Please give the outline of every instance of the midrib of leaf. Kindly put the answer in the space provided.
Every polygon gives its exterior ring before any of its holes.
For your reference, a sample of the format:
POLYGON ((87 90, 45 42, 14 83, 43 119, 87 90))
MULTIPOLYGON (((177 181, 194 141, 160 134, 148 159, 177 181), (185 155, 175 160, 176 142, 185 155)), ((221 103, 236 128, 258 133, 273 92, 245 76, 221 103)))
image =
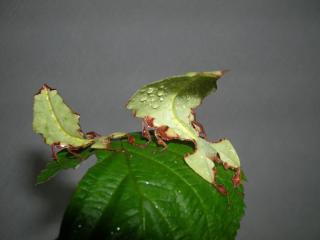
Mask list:
MULTIPOLYGON (((186 88, 188 87, 186 85, 182 87, 180 87, 179 91, 175 94, 172 102, 171 107, 174 117, 174 121, 178 122, 184 129, 187 132, 196 139, 199 137, 196 135, 191 131, 190 132, 189 126, 178 118, 177 115, 174 105, 177 97, 181 92, 182 91, 186 88)), ((196 79, 189 81, 189 85, 190 85, 194 82, 198 80, 196 79)))
MULTIPOLYGON (((140 210, 142 214, 141 215, 141 220, 143 228, 143 231, 147 231, 146 230, 145 213, 143 205, 143 199, 144 199, 150 202, 154 210, 156 210, 158 213, 164 220, 168 226, 171 230, 173 229, 171 225, 168 220, 160 210, 156 209, 154 205, 155 205, 153 201, 152 201, 143 194, 137 182, 136 178, 132 172, 130 161, 127 154, 126 155, 126 161, 128 168, 128 175, 131 175, 132 180, 134 184, 136 190, 140 196, 140 210)), ((172 232, 170 232, 170 233, 173 238, 172 233, 172 232)), ((139 155, 141 156, 143 156, 144 155, 139 155)), ((128 151, 128 149, 125 150, 128 151)), ((133 150, 132 153, 134 153, 133 150)), ((136 154, 138 155, 140 154, 136 154)))
MULTIPOLYGON (((177 97, 180 93, 182 90, 186 88, 186 86, 183 87, 182 86, 176 94, 175 94, 172 102, 171 107, 174 117, 174 121, 178 122, 179 123, 178 125, 180 124, 184 128, 186 132, 190 132, 188 133, 195 138, 198 136, 193 135, 195 134, 191 132, 187 125, 178 118, 177 115, 174 105, 175 105, 175 102, 177 97)), ((192 83, 196 80, 192 80, 191 83, 192 83)))
MULTIPOLYGON (((78 186, 78 188, 85 192, 85 196, 81 197, 81 199, 80 199, 82 202, 83 203, 79 209, 78 212, 83 212, 83 208, 85 207, 84 201, 85 202, 88 197, 90 193, 90 190, 88 191, 87 189, 97 189, 97 185, 98 187, 100 184, 101 178, 98 178, 93 185, 94 186, 88 186, 87 182, 83 182, 85 183, 84 186, 78 186)), ((76 223, 78 222, 80 215, 77 215, 79 216, 75 218, 73 222, 76 223)), ((120 182, 115 189, 117 189, 119 186, 123 181, 126 177, 126 174, 123 179, 120 182)), ((111 158, 110 154, 109 156, 107 156, 105 160, 106 160, 109 158, 111 158)), ((112 162, 113 161, 109 161, 107 165, 111 164, 112 162)), ((93 174, 91 172, 90 177, 91 179, 93 174)), ((112 198, 112 195, 116 192, 114 191, 111 196, 110 199, 112 198)), ((101 213, 100 217, 101 219, 102 211, 101 213)), ((101 164, 103 163, 105 162, 101 162, 101 164)), ((97 165, 93 166, 96 167, 97 165)), ((109 203, 111 202, 110 200, 109 203)), ((105 165, 104 167, 106 167, 105 165)))
POLYGON ((128 175, 130 175, 135 188, 138 193, 141 197, 139 203, 140 201, 139 207, 140 205, 140 221, 142 225, 142 229, 145 233, 146 227, 145 214, 143 206, 143 195, 136 181, 135 177, 132 173, 131 167, 129 161, 128 155, 125 153, 126 158, 126 162, 128 169, 128 175))
POLYGON ((53 113, 54 118, 57 123, 59 127, 65 134, 66 135, 70 137, 78 140, 82 138, 79 138, 81 137, 75 136, 67 132, 67 130, 66 130, 62 127, 62 123, 60 121, 57 117, 57 114, 53 106, 51 98, 49 93, 46 89, 46 94, 48 102, 49 107, 52 111, 54 114, 53 113))
MULTIPOLYGON (((126 153, 126 163, 128 168, 128 172, 121 180, 114 189, 115 189, 111 195, 108 204, 102 209, 105 209, 101 211, 101 215, 99 217, 96 222, 96 226, 101 220, 102 215, 104 211, 104 210, 108 208, 109 206, 113 201, 114 195, 115 197, 120 189, 120 187, 129 177, 130 176, 138 194, 140 195, 140 205, 141 221, 143 228, 144 233, 146 231, 146 227, 145 216, 143 205, 143 199, 144 199, 150 202, 153 207, 159 214, 164 220, 170 229, 173 229, 167 218, 163 215, 164 214, 154 207, 155 203, 145 196, 141 191, 139 187, 135 177, 132 171, 130 163, 130 160, 126 153)), ((105 182, 98 178, 94 184, 90 186, 90 189, 97 189, 99 185, 101 185, 105 182)), ((87 199, 90 193, 90 191, 86 191, 86 189, 81 189, 87 192, 83 198, 83 199, 87 199)), ((77 223, 80 216, 78 216, 73 222, 77 223)), ((105 159, 103 159, 103 162, 108 160, 107 159, 112 157, 110 155, 105 159)), ((85 204, 83 204, 81 208, 77 211, 81 212, 85 204)), ((171 231, 170 233, 172 237, 173 236, 171 231)), ((94 228, 91 230, 94 231, 94 228)))
MULTIPOLYGON (((97 221, 96 222, 95 226, 99 226, 99 222, 100 223, 102 219, 101 219, 103 215, 105 210, 108 209, 108 208, 110 205, 118 195, 119 191, 121 190, 120 186, 122 186, 128 178, 129 176, 129 174, 126 174, 119 183, 116 187, 115 190, 112 194, 108 203, 104 208, 103 206, 103 210, 102 210, 100 215, 97 221)), ((95 227, 91 230, 94 232, 95 227)))
MULTIPOLYGON (((145 155, 133 150, 132 148, 127 148, 126 150, 135 154, 139 155, 148 159, 159 165, 160 165, 166 169, 168 169, 169 172, 173 173, 173 175, 177 176, 182 182, 190 188, 199 201, 200 204, 205 213, 206 213, 206 209, 202 200, 199 194, 195 188, 187 182, 187 180, 182 176, 178 174, 171 169, 167 166, 160 162, 154 159, 147 155, 145 155)), ((210 236, 212 232, 212 231, 210 226, 207 214, 205 214, 206 224, 207 222, 208 231, 210 231, 210 236)), ((168 149, 167 150, 175 154, 178 154, 168 149)), ((178 156, 181 157, 181 155, 178 156)))

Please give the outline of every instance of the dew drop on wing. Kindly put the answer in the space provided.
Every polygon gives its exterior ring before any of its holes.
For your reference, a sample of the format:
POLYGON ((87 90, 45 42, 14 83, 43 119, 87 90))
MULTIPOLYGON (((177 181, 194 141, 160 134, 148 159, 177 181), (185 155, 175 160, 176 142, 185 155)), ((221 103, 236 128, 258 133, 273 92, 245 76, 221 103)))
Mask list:
POLYGON ((148 101, 153 102, 157 100, 157 97, 155 96, 153 96, 148 99, 150 100, 148 101))
POLYGON ((150 94, 154 91, 154 89, 150 87, 149 89, 148 87, 147 93, 150 94))
POLYGON ((159 104, 155 103, 153 105, 152 103, 152 108, 156 109, 157 108, 159 107, 159 104))
POLYGON ((164 91, 163 90, 159 90, 157 94, 159 97, 164 95, 164 91))
POLYGON ((143 102, 147 100, 147 98, 148 97, 144 96, 142 97, 141 97, 140 101, 143 102))

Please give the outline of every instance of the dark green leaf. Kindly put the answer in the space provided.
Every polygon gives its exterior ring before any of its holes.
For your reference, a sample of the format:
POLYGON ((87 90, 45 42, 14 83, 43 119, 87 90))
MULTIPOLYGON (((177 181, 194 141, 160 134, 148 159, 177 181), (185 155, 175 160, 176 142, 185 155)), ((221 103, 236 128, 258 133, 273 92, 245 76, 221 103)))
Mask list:
MULTIPOLYGON (((243 186, 234 187, 231 181, 234 172, 217 165, 217 182, 224 185, 229 192, 228 196, 223 196, 209 183, 194 172, 184 161, 184 155, 194 151, 192 144, 179 141, 169 142, 168 147, 165 151, 153 142, 144 147, 130 145, 126 140, 112 141, 112 151, 107 152, 100 150, 95 152, 99 160, 97 164, 90 169, 80 182, 65 213, 58 239, 69 240, 74 239, 78 240, 123 239, 133 240, 138 239, 168 240, 175 239, 191 240, 234 239, 240 224, 240 220, 244 213, 243 186)), ((135 135, 138 144, 146 143, 139 135, 135 135)))
POLYGON ((45 182, 47 181, 57 174, 59 171, 73 168, 73 169, 78 167, 81 162, 82 161, 86 159, 92 154, 93 150, 89 148, 85 148, 87 149, 81 149, 76 152, 78 153, 72 154, 65 149, 57 153, 57 160, 50 160, 47 164, 46 166, 40 173, 37 177, 36 184, 40 184, 45 182))

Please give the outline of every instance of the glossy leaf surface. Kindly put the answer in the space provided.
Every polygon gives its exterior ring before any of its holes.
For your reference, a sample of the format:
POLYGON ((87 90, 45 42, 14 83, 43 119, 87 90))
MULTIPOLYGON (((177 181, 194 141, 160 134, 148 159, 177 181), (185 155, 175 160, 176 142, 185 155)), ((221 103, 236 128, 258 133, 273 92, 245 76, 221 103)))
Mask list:
POLYGON ((179 239, 184 240, 234 239, 242 216, 244 212, 243 189, 242 185, 235 188, 231 181, 234 172, 217 165, 216 181, 224 185, 229 192, 227 196, 222 195, 206 181, 189 168, 183 159, 184 155, 194 151, 194 144, 178 141, 168 142, 168 148, 164 150, 153 142, 145 146, 140 144, 147 143, 139 135, 133 134, 138 145, 130 145, 126 139, 112 141, 112 151, 100 150, 94 150, 98 159, 98 163, 90 169, 80 182, 65 213, 61 228, 59 240, 117 239, 144 240, 144 239, 163 240, 179 239))

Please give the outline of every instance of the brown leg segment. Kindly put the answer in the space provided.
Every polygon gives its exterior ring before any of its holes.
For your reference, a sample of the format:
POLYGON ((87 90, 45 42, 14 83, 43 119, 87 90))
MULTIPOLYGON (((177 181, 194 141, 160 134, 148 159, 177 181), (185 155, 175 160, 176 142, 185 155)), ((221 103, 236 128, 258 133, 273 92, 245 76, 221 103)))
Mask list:
POLYGON ((157 140, 157 142, 158 144, 164 146, 162 147, 167 148, 167 143, 166 145, 165 141, 168 141, 172 139, 173 138, 168 137, 168 135, 166 133, 167 129, 168 131, 168 126, 161 126, 155 129, 155 136, 157 140))
POLYGON ((135 145, 135 138, 131 135, 128 134, 127 136, 129 144, 134 145, 135 145))
POLYGON ((199 136, 203 138, 207 138, 207 136, 204 129, 203 125, 195 120, 194 120, 191 122, 194 128, 198 133, 199 131, 199 136))
POLYGON ((150 133, 148 129, 148 125, 145 119, 142 121, 142 135, 146 140, 147 138, 148 142, 151 142, 152 139, 150 133))
POLYGON ((51 146, 50 144, 52 157, 56 162, 58 159, 57 154, 55 150, 55 144, 51 144, 51 146))
POLYGON ((216 179, 217 169, 215 168, 212 169, 214 177, 212 184, 216 189, 218 192, 224 196, 227 196, 228 195, 228 191, 227 190, 223 184, 219 184, 217 183, 215 177, 216 179))
POLYGON ((100 134, 93 131, 89 131, 91 132, 87 132, 86 135, 87 139, 93 139, 97 137, 98 137, 102 136, 100 134))
POLYGON ((82 159, 80 153, 79 155, 76 151, 78 150, 76 148, 72 148, 68 147, 70 148, 66 148, 68 152, 78 159, 81 160, 82 159))
POLYGON ((241 172, 240 168, 238 168, 235 170, 235 174, 232 178, 232 182, 234 186, 234 187, 238 187, 241 183, 241 172))

